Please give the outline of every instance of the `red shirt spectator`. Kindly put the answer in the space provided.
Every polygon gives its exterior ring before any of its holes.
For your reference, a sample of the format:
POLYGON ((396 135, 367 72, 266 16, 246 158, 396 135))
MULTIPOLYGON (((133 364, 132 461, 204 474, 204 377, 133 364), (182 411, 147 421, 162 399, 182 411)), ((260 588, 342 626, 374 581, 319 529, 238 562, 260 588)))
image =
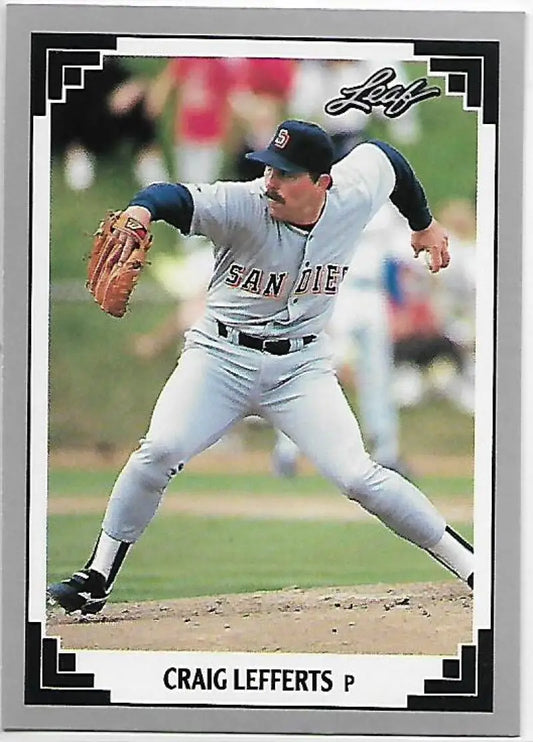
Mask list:
POLYGON ((169 70, 172 78, 179 91, 179 104, 175 121, 175 141, 200 143, 204 144, 220 142, 227 134, 230 111, 228 101, 231 90, 235 82, 234 72, 226 59, 218 58, 203 58, 186 57, 173 59, 169 64, 169 70))
POLYGON ((297 61, 292 59, 268 58, 249 58, 240 60, 239 73, 237 82, 238 86, 257 95, 270 95, 281 101, 287 101, 291 91, 295 76, 297 61))

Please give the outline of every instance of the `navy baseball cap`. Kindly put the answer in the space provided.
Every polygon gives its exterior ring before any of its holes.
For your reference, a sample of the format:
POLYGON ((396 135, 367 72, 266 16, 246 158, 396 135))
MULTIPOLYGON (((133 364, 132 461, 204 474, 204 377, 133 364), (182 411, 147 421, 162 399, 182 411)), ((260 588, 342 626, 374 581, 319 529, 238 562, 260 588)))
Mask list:
POLYGON ((279 125, 274 136, 266 149, 248 153, 247 158, 289 173, 297 174, 306 172, 329 173, 334 160, 334 147, 330 136, 318 124, 296 120, 286 120, 279 125))

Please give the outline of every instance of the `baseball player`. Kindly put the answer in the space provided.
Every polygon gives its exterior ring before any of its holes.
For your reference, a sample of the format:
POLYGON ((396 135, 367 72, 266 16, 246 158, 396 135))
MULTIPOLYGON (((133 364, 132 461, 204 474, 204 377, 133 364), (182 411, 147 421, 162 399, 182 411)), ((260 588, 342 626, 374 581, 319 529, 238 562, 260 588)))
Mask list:
MULTIPOLYGON (((425 250, 433 274, 449 264, 446 230, 432 217, 422 186, 404 156, 380 140, 361 143, 335 165, 331 137, 316 124, 289 119, 280 124, 267 148, 247 155, 265 166, 264 177, 250 182, 217 182, 213 184, 153 184, 137 194, 124 212, 147 229, 151 222, 162 219, 187 235, 204 235, 213 242, 215 261, 204 315, 186 335, 183 353, 155 403, 148 430, 116 479, 95 547, 85 566, 70 577, 49 587, 49 597, 69 612, 96 613, 104 607, 123 562, 154 516, 168 484, 192 458, 219 439, 235 422, 250 414, 258 414, 286 433, 327 478, 395 533, 422 548, 473 588, 473 548, 449 526, 424 494, 401 475, 374 462, 365 449, 358 424, 339 385, 332 366, 329 343, 324 330, 354 250, 354 239, 389 197, 410 225, 415 256, 425 250)), ((122 251, 119 262, 125 261, 134 247, 133 235, 121 231, 122 251)))

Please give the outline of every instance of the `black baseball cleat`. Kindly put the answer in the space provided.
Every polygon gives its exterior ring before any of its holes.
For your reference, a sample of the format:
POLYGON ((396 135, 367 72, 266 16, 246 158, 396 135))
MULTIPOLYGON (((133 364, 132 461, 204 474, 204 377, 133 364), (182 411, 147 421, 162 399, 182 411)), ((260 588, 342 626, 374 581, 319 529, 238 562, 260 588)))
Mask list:
POLYGON ((474 573, 471 573, 467 579, 467 583, 469 587, 473 590, 474 588, 474 573))
POLYGON ((111 591, 106 589, 106 581, 104 576, 93 570, 83 569, 74 573, 71 578, 52 584, 48 588, 47 593, 51 602, 59 605, 68 613, 79 611, 83 614, 95 614, 102 610, 111 591))

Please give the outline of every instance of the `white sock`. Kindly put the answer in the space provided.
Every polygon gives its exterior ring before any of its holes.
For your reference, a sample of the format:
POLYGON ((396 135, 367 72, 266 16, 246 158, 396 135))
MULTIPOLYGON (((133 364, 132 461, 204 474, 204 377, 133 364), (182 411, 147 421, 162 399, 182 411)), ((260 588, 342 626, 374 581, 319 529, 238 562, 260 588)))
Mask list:
POLYGON ((474 556, 472 547, 457 534, 448 525, 443 535, 437 544, 427 549, 434 557, 462 579, 466 581, 474 571, 474 556))
POLYGON ((108 536, 103 530, 96 545, 94 553, 87 566, 88 568, 98 572, 108 579, 112 570, 113 566, 119 567, 121 564, 116 564, 117 560, 117 555, 121 556, 120 563, 125 556, 119 555, 119 552, 125 551, 125 543, 108 536))

